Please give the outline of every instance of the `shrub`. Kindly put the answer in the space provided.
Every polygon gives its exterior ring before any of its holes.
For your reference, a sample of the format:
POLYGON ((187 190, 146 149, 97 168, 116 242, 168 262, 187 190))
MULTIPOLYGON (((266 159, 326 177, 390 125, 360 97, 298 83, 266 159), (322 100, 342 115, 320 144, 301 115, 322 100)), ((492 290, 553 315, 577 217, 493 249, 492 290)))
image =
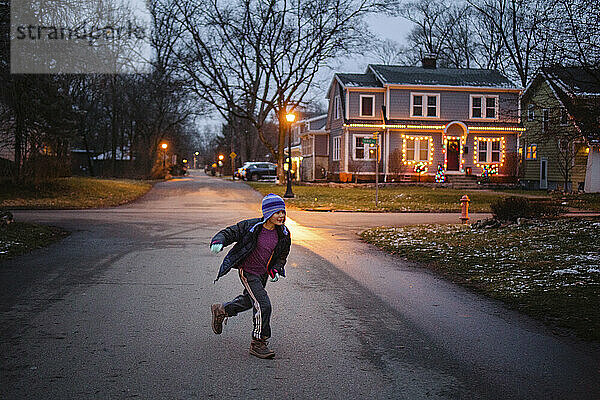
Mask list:
POLYGON ((508 197, 501 198, 491 203, 490 206, 492 213, 496 219, 503 221, 515 221, 519 218, 529 218, 531 213, 530 203, 527 198, 514 196, 508 197))
POLYGON ((531 201, 524 197, 513 196, 501 198, 490 204, 490 207, 495 218, 502 221, 511 221, 515 222, 518 218, 537 218, 547 216, 557 216, 564 212, 563 207, 546 201, 531 201))

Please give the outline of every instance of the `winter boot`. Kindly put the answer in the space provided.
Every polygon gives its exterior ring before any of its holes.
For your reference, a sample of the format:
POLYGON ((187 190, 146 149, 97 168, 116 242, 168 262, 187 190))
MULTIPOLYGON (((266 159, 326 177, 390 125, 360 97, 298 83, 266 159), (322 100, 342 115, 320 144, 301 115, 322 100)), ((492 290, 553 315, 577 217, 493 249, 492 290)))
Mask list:
POLYGON ((223 327, 223 322, 228 316, 222 304, 214 304, 211 306, 212 320, 212 328, 215 334, 221 334, 223 327))
POLYGON ((268 343, 266 339, 257 339, 253 338, 251 343, 250 350, 250 354, 263 359, 268 359, 272 358, 276 355, 272 350, 268 349, 267 345, 268 343))

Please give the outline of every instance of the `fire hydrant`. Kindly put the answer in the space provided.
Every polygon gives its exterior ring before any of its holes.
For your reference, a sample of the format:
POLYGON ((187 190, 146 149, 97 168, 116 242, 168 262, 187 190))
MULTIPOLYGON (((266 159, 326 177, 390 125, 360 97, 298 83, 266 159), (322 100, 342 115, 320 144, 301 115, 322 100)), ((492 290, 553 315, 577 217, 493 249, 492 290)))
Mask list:
POLYGON ((462 223, 467 224, 468 224, 469 219, 468 212, 469 202, 470 200, 468 196, 464 195, 460 200, 462 211, 461 219, 462 223))

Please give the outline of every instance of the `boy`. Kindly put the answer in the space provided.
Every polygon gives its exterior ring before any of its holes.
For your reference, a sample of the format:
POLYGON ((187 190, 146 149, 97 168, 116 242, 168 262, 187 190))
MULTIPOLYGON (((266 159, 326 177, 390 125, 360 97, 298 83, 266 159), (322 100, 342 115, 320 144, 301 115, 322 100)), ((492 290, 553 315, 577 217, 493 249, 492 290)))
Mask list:
POLYGON ((217 334, 221 334, 223 321, 228 317, 234 316, 253 307, 253 325, 252 340, 249 353, 260 358, 273 358, 275 353, 267 347, 267 340, 271 335, 270 322, 271 304, 265 287, 269 275, 274 283, 280 276, 285 277, 284 267, 290 250, 291 240, 289 231, 284 224, 286 215, 285 210, 285 204, 282 198, 274 194, 269 194, 262 199, 262 207, 263 217, 245 220, 224 229, 217 233, 211 241, 211 251, 217 253, 230 244, 236 243, 224 259, 215 282, 232 268, 238 269, 239 276, 244 288, 243 294, 224 304, 213 304, 211 307, 213 331, 217 334))

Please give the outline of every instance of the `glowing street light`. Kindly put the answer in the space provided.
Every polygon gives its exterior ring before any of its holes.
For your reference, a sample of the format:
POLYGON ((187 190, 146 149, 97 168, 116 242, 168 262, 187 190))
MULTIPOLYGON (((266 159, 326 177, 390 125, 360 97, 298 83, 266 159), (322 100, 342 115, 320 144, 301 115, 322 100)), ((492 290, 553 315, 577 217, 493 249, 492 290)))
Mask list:
POLYGON ((168 147, 168 144, 163 142, 160 146, 163 150, 163 168, 166 167, 166 151, 168 147))
POLYGON ((287 172, 287 186, 286 191, 283 197, 286 198, 294 198, 295 196, 293 193, 291 183, 291 126, 293 122, 297 119, 295 114, 290 112, 291 113, 287 113, 285 117, 289 124, 288 127, 288 158, 287 167, 288 165, 287 172))
POLYGON ((224 160, 224 155, 222 154, 221 153, 218 157, 219 160, 222 161, 224 160))

